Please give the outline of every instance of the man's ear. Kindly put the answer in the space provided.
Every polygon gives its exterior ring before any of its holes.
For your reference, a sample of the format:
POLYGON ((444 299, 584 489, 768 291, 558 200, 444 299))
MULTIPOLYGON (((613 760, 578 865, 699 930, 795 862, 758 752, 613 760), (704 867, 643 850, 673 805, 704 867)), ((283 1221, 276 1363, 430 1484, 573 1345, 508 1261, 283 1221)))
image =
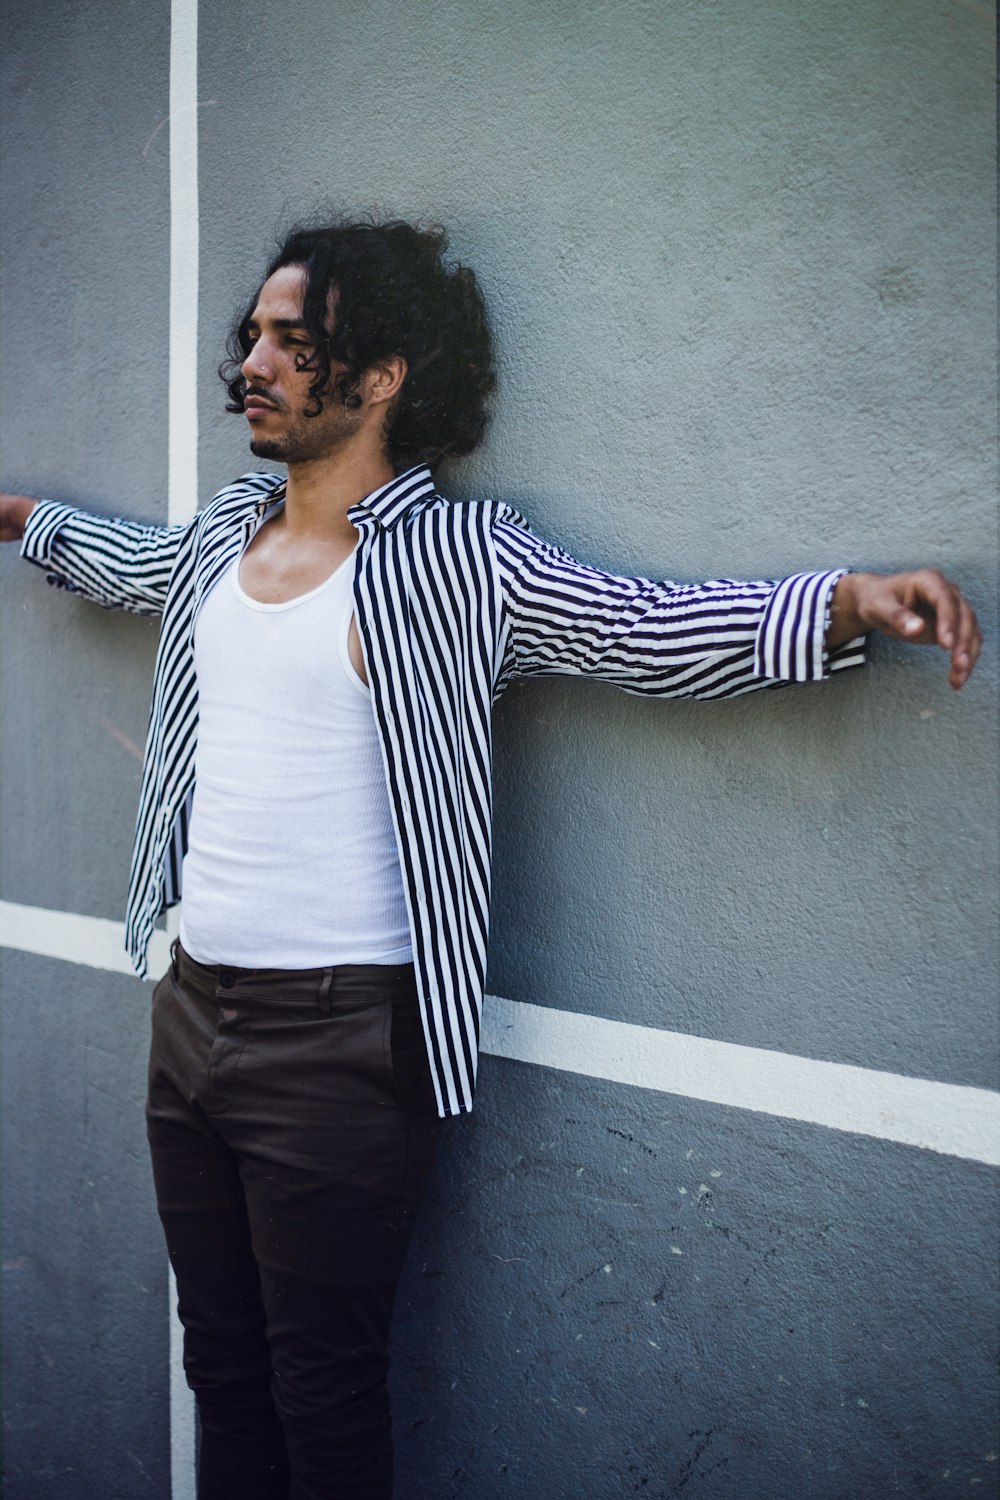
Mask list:
POLYGON ((407 373, 407 362, 402 356, 392 355, 365 371, 363 378, 365 404, 380 405, 392 402, 398 395, 407 373))

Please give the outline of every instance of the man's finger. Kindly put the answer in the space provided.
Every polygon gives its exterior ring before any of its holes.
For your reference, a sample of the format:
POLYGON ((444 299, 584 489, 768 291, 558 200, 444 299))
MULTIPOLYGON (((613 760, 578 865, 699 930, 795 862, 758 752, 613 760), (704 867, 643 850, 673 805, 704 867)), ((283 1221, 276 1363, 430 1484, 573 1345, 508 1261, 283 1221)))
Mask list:
POLYGON ((913 637, 929 628, 928 623, 923 617, 915 614, 904 608, 899 608, 889 617, 891 622, 900 633, 906 636, 913 637))
POLYGON ((958 608, 958 622, 955 643, 952 653, 952 663, 949 680, 953 688, 957 689, 963 686, 971 673, 979 654, 982 640, 975 614, 967 600, 959 595, 958 608))
POLYGON ((958 589, 939 573, 929 570, 915 575, 914 584, 916 596, 928 605, 932 614, 933 637, 940 646, 949 651, 956 645, 960 595, 958 589))
POLYGON ((905 639, 931 641, 935 640, 933 608, 927 611, 930 618, 915 611, 912 605, 915 600, 905 602, 907 594, 914 594, 916 589, 903 590, 895 580, 887 580, 887 586, 870 605, 871 622, 874 626, 905 639))
POLYGON ((979 655, 982 643, 982 636, 975 613, 970 603, 964 596, 960 596, 959 606, 960 612, 959 632, 961 643, 966 646, 970 654, 970 665, 974 665, 979 655))

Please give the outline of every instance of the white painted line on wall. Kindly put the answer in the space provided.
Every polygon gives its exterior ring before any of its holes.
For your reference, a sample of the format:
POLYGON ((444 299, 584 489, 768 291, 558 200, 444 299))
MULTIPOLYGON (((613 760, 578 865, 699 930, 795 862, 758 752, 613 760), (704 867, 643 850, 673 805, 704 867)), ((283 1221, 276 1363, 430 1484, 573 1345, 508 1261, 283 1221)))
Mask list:
POLYGON ((183 1369, 183 1328, 177 1313, 177 1288, 172 1268, 168 1267, 170 1320, 169 1332, 171 1469, 171 1500, 196 1500, 195 1458, 196 1446, 196 1427, 194 1399, 183 1369))
MULTIPOLYGON (((123 923, 97 917, 0 901, 0 946, 11 948, 111 972, 135 975, 125 950, 123 923)), ((159 977, 169 965, 169 939, 167 933, 156 931, 149 952, 150 972, 159 977)))
MULTIPOLYGON (((737 1044, 488 996, 483 1021, 482 1048, 488 1054, 610 1081, 887 1140, 991 1165, 1000 1165, 1000 1092, 940 1082, 737 1044)), ((123 950, 124 927, 108 920, 0 902, 0 944, 117 972, 130 972, 123 950)), ((158 975, 169 963, 167 934, 156 933, 150 968, 158 975)))
MULTIPOLYGON (((171 0, 169 79, 170 152, 170 268, 168 412, 168 523, 186 522, 198 508, 198 322, 199 300, 198 75, 198 0, 171 0)), ((196 1421, 193 1395, 186 1383, 182 1365, 183 1332, 177 1315, 176 1282, 169 1272, 171 1500, 195 1500, 196 1421)), ((168 913, 166 932, 153 938, 165 950, 176 933, 178 912, 168 913)), ((167 969, 168 953, 150 952, 151 971, 158 974, 167 969)))
POLYGON ((1000 1165, 1000 1092, 896 1074, 538 1006, 490 996, 484 1015, 482 1049, 492 1054, 611 1081, 888 1140, 991 1165, 1000 1165))
POLYGON ((199 260, 197 48, 198 15, 197 0, 172 0, 171 13, 169 106, 170 132, 170 277, 168 391, 168 521, 172 524, 188 520, 196 512, 198 443, 197 366, 199 260))

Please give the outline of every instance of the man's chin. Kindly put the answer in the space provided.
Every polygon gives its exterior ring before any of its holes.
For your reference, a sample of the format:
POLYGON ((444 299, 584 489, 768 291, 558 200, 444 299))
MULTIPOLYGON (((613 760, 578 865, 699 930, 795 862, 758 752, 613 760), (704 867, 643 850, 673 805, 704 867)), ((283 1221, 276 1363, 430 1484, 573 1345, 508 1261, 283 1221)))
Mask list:
POLYGON ((284 460, 281 441, 259 437, 252 437, 249 445, 251 453, 256 457, 280 461, 284 460))

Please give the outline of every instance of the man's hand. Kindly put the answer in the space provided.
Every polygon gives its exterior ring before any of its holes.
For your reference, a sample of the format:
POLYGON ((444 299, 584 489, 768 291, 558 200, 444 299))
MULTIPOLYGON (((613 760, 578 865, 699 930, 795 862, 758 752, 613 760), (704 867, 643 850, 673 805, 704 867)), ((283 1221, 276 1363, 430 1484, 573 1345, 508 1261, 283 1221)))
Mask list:
POLYGON ((37 501, 29 497, 0 494, 0 542, 9 541, 18 541, 22 538, 27 518, 37 501))
POLYGON ((831 603, 831 619, 825 646, 831 650, 860 634, 876 629, 897 640, 940 646, 951 654, 950 685, 957 690, 965 684, 979 655, 982 638, 973 609, 955 585, 934 569, 924 569, 888 576, 870 573, 846 573, 836 584, 831 603))

